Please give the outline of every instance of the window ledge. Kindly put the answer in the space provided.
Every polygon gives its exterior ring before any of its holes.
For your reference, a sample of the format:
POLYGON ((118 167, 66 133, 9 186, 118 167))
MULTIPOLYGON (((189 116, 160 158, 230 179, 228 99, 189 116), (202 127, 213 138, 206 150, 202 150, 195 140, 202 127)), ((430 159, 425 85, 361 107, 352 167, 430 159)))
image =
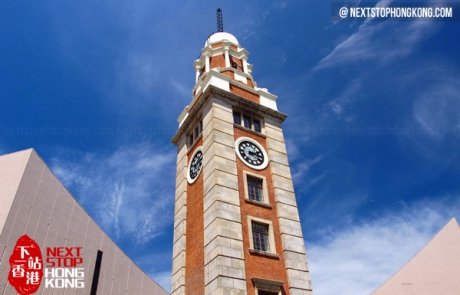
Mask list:
POLYGON ((239 125, 235 123, 233 123, 234 127, 238 128, 239 129, 243 130, 255 135, 259 136, 263 138, 266 138, 266 136, 260 132, 255 131, 246 127, 239 125))
POLYGON ((249 252, 252 254, 263 256, 265 256, 269 258, 272 258, 279 259, 279 255, 275 253, 267 252, 253 249, 249 249, 249 252))
POLYGON ((267 208, 272 208, 272 206, 273 205, 262 202, 254 200, 247 198, 244 199, 246 203, 250 203, 255 205, 267 208))
POLYGON ((253 277, 251 280, 256 284, 263 284, 270 285, 274 286, 281 287, 283 286, 284 282, 261 278, 253 277))

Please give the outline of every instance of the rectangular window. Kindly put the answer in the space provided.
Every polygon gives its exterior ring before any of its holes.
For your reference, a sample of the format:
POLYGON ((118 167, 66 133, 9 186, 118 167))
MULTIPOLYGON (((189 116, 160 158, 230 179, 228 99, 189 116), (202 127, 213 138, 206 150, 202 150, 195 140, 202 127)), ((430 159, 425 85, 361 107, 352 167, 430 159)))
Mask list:
POLYGON ((269 246, 269 225, 267 224, 258 223, 253 221, 252 224, 252 229, 254 248, 256 250, 267 252, 269 252, 270 251, 269 246))
POLYGON ((233 115, 233 119, 235 124, 240 125, 241 125, 241 118, 240 113, 234 112, 233 115))
POLYGON ((258 178, 252 177, 248 175, 247 178, 248 191, 248 195, 249 199, 257 201, 263 202, 263 180, 258 178))
POLYGON ((252 128, 251 127, 250 121, 251 121, 249 116, 243 115, 243 119, 244 127, 248 128, 252 128))
POLYGON ((198 132, 198 128, 197 126, 194 130, 194 136, 193 136, 195 140, 197 138, 199 133, 198 132))
POLYGON ((259 132, 261 132, 261 128, 260 121, 261 120, 253 119, 253 125, 254 131, 259 132))
POLYGON ((233 120, 234 124, 253 130, 253 131, 261 133, 262 131, 262 121, 261 119, 257 119, 252 116, 241 112, 237 110, 233 110, 233 120))
POLYGON ((195 127, 188 135, 187 140, 187 144, 189 148, 190 148, 197 138, 199 137, 203 130, 203 125, 202 121, 203 120, 199 121, 195 127))

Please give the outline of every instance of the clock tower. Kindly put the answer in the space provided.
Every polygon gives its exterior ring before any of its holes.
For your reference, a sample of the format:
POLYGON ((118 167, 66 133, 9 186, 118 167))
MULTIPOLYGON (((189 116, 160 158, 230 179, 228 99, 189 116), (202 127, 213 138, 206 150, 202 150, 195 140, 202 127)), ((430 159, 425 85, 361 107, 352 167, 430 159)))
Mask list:
POLYGON ((287 115, 278 111, 276 97, 264 88, 259 88, 252 76, 252 66, 247 61, 248 51, 242 48, 234 36, 221 30, 207 38, 200 57, 194 63, 196 78, 192 100, 179 116, 179 128, 171 141, 178 147, 175 200, 172 295, 312 295, 312 289, 305 248, 283 133, 282 124, 287 115))

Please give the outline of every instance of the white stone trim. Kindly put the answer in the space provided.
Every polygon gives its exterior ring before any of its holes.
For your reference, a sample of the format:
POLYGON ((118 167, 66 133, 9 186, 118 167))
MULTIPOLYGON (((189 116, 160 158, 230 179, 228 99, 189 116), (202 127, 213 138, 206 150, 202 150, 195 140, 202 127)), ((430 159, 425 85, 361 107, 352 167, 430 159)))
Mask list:
POLYGON ((225 51, 225 65, 226 67, 230 67, 230 62, 228 48, 226 48, 225 51))
POLYGON ((277 108, 277 104, 276 102, 277 96, 271 94, 264 88, 260 88, 256 90, 258 90, 258 93, 260 97, 260 104, 269 108, 276 110, 278 110, 277 108))
POLYGON ((288 161, 283 133, 280 122, 268 119, 265 122, 268 152, 270 156, 270 165, 271 171, 279 224, 288 281, 289 287, 289 291, 291 295, 312 295, 312 289, 304 241, 293 187, 291 174, 288 161))
POLYGON ((188 115, 189 106, 186 106, 181 113, 178 118, 177 121, 179 123, 179 127, 181 127, 181 126, 186 119, 187 119, 188 115))
POLYGON ((210 71, 210 57, 211 56, 207 55, 205 57, 205 71, 208 72, 210 71))
POLYGON ((180 141, 178 146, 177 163, 176 188, 175 197, 174 233, 173 244, 172 282, 171 294, 180 295, 184 293, 185 286, 185 266, 186 244, 186 228, 187 196, 187 183, 186 179, 187 167, 187 147, 185 141, 185 135, 180 141))
POLYGON ((200 75, 200 70, 197 66, 196 69, 196 81, 194 82, 197 82, 200 75))
POLYGON ((265 279, 253 277, 252 280, 253 283, 255 288, 255 295, 259 295, 259 290, 266 291, 267 291, 274 294, 281 295, 281 288, 283 284, 284 283, 280 281, 276 281, 265 279))
POLYGON ((225 75, 219 73, 215 71, 211 71, 210 74, 208 72, 208 79, 202 83, 202 92, 203 92, 211 85, 224 90, 230 92, 230 86, 229 82, 231 78, 225 75))
POLYGON ((243 63, 243 70, 245 74, 249 74, 248 71, 248 67, 247 58, 245 57, 242 59, 243 63))
MULTIPOLYGON (((234 141, 232 107, 228 102, 213 96, 203 107, 203 148, 206 154, 203 164, 204 224, 204 233, 205 295, 221 295, 225 294, 246 295, 246 277, 244 265, 243 234, 238 189, 238 182, 236 162, 236 157, 234 151, 234 141)), ((212 70, 205 79, 200 81, 203 90, 215 79, 227 84, 230 78, 212 70)))
POLYGON ((234 79, 237 81, 239 81, 245 84, 249 83, 248 82, 246 77, 242 75, 235 71, 234 72, 234 79))
POLYGON ((253 65, 248 63, 247 65, 248 69, 248 70, 247 74, 252 75, 252 73, 253 65))

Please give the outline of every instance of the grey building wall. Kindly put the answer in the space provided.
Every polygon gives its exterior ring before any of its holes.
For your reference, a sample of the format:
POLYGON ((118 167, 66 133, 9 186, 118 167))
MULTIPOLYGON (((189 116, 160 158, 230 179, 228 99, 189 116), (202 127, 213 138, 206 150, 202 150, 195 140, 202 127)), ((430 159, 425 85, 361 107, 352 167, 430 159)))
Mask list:
POLYGON ((8 275, 10 268, 9 259, 17 240, 25 233, 41 247, 43 259, 45 259, 47 247, 83 247, 83 264, 78 267, 83 267, 85 273, 84 288, 70 288, 64 289, 44 288, 44 281, 35 294, 90 294, 96 257, 98 250, 103 251, 97 294, 141 294, 164 295, 169 294, 151 279, 130 260, 99 227, 69 193, 33 149, 29 149, 0 157, 0 294, 17 294, 14 288, 8 283, 8 275))

